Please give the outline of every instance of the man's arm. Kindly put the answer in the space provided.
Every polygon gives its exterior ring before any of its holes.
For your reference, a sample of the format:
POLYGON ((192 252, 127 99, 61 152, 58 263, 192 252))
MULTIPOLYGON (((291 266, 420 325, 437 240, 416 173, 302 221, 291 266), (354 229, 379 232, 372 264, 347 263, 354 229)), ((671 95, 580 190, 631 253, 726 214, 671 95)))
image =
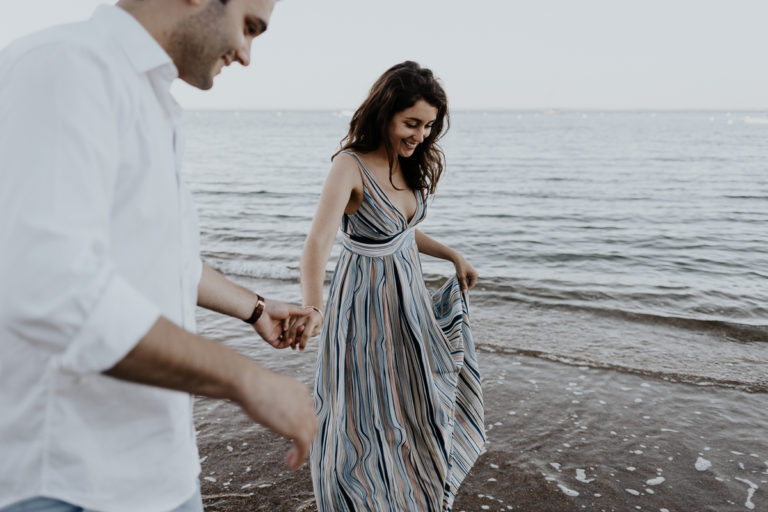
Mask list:
MULTIPOLYGON (((243 320, 250 318, 257 304, 257 294, 233 282, 203 262, 202 274, 198 288, 198 306, 243 320)), ((266 341, 276 348, 284 348, 290 346, 293 340, 283 336, 283 332, 293 319, 309 315, 313 310, 265 298, 265 306, 261 316, 253 326, 259 335, 266 341)))
POLYGON ((292 439, 293 445, 288 455, 287 462, 292 469, 297 469, 306 458, 317 429, 317 421, 314 414, 312 400, 307 387, 294 379, 277 374, 259 366, 251 360, 217 343, 184 330, 161 316, 147 334, 123 359, 104 373, 119 379, 211 397, 228 399, 236 402, 251 419, 280 434, 292 439))
POLYGON ((257 303, 257 294, 233 282, 207 264, 203 263, 201 279, 198 288, 198 306, 239 319, 246 319, 250 317, 257 303))

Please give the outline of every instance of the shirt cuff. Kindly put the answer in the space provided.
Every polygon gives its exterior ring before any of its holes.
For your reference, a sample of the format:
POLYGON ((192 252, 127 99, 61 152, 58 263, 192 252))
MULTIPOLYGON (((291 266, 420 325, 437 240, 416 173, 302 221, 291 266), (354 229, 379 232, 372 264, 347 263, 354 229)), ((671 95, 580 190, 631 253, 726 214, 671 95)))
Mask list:
POLYGON ((100 299, 95 305, 88 318, 63 355, 60 362, 62 369, 79 374, 100 373, 113 367, 127 355, 149 331, 160 316, 159 309, 150 301, 120 276, 114 274, 108 282, 100 299))

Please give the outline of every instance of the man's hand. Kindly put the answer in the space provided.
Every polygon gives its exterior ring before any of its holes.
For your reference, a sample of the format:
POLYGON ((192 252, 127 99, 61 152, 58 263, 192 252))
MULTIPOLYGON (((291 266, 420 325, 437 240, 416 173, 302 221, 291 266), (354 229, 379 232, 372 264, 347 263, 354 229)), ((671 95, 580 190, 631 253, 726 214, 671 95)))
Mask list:
POLYGON ((264 311, 253 326, 257 333, 266 341, 275 348, 281 349, 290 346, 294 341, 294 337, 300 336, 304 329, 303 325, 291 332, 290 338, 287 331, 289 327, 305 317, 309 316, 314 310, 310 308, 304 308, 291 304, 268 299, 264 299, 265 303, 264 311))
MULTIPOLYGON (((317 431, 317 423, 309 391, 305 385, 295 379, 275 373, 260 366, 250 359, 214 341, 187 331, 161 316, 150 330, 128 354, 104 374, 123 380, 215 398, 226 398, 238 403, 251 419, 276 432, 293 440, 294 445, 288 455, 287 463, 293 469, 297 469, 306 458, 317 431)), ((290 305, 291 310, 300 309, 290 305)))
POLYGON ((308 455, 317 432, 317 419, 314 413, 313 402, 307 387, 295 379, 278 374, 254 365, 255 371, 249 372, 243 380, 236 397, 237 402, 251 419, 271 430, 292 440, 294 444, 288 453, 286 461, 291 470, 295 470, 299 468, 308 455))

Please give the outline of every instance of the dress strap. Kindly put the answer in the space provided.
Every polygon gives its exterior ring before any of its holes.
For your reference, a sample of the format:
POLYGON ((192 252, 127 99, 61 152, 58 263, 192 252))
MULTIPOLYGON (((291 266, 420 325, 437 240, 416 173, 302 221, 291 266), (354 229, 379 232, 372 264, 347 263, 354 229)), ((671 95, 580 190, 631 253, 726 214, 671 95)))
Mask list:
POLYGON ((358 162, 361 167, 365 167, 361 160, 359 156, 354 152, 350 150, 343 150, 339 152, 342 154, 347 154, 353 156, 358 162))
POLYGON ((362 172, 366 177, 370 181, 372 181, 374 185, 378 186, 378 184, 372 176, 371 173, 363 162, 359 155, 352 151, 348 150, 342 150, 341 153, 350 155, 354 157, 358 163, 358 165, 362 172))

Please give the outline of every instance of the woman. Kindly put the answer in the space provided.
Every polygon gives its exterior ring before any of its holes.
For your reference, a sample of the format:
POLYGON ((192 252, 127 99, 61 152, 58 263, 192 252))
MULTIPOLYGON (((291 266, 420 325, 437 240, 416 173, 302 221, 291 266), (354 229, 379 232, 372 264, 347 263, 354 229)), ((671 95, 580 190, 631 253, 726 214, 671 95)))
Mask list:
POLYGON ((443 154, 436 144, 448 119, 446 95, 430 71, 411 61, 391 67, 372 87, 369 96, 353 116, 341 150, 335 155, 301 259, 301 279, 304 302, 316 311, 301 322, 307 334, 293 343, 302 346, 323 327, 314 396, 320 427, 311 455, 313 481, 319 511, 450 510, 457 490, 484 445, 483 407, 479 375, 469 327, 465 293, 477 283, 477 272, 459 253, 441 244, 414 227, 425 218, 427 196, 434 193, 443 168, 443 154), (432 299, 425 287, 418 252, 452 261, 457 273, 432 299), (326 264, 340 225, 344 234, 343 247, 330 287, 329 299, 323 316, 323 283, 326 264))

